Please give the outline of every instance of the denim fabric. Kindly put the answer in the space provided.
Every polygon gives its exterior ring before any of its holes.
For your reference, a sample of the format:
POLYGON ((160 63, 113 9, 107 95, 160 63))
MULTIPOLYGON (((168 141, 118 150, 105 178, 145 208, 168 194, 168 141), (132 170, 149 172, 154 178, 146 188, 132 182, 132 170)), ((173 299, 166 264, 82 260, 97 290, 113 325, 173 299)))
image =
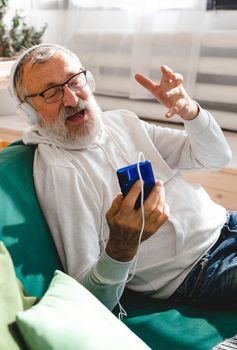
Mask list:
POLYGON ((191 271, 183 282, 176 291, 171 298, 173 300, 188 300, 193 302, 224 303, 232 302, 237 299, 237 211, 227 213, 227 220, 221 231, 220 237, 213 247, 208 252, 197 264, 191 271))

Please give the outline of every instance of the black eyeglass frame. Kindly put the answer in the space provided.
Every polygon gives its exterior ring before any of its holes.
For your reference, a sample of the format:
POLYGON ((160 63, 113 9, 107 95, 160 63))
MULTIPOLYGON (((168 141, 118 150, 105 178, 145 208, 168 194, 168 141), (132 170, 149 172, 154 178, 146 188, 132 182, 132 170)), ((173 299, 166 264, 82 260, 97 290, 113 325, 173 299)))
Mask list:
MULTIPOLYGON (((83 88, 87 85, 87 74, 86 76, 87 70, 81 70, 81 71, 75 74, 68 79, 68 80, 61 84, 55 85, 52 86, 47 88, 41 92, 36 94, 33 94, 25 96, 24 100, 26 100, 28 98, 39 96, 43 98, 48 104, 54 103, 55 102, 47 102, 47 101, 44 95, 47 91, 53 88, 57 88, 57 87, 61 88, 62 92, 64 90, 64 86, 68 86, 72 91, 76 91, 72 89, 71 88, 69 83, 71 79, 75 78, 77 75, 84 74, 86 79, 85 82, 85 84, 76 90, 80 90, 83 88)), ((56 102, 62 98, 59 98, 56 102)), ((63 95, 62 96, 63 98, 63 95)))

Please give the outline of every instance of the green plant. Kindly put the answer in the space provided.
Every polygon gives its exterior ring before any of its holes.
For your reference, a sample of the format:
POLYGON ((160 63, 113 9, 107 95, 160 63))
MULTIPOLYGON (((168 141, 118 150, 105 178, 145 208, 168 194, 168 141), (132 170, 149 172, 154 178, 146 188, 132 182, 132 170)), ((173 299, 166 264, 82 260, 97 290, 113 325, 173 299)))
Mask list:
POLYGON ((27 48, 33 45, 41 43, 41 39, 46 29, 47 25, 48 24, 44 24, 42 28, 38 31, 32 27, 28 26, 25 20, 25 17, 21 15, 21 10, 16 10, 14 15, 9 26, 4 21, 5 14, 6 16, 8 9, 9 0, 0 0, 0 57, 9 57, 17 55, 23 48, 27 48))

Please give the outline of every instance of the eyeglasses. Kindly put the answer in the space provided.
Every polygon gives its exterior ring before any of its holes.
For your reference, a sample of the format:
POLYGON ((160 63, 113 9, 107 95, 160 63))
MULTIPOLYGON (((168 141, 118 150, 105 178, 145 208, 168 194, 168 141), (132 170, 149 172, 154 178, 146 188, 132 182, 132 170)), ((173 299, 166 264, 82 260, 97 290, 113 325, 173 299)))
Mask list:
POLYGON ((58 101, 63 98, 64 94, 64 87, 66 86, 70 88, 71 90, 75 92, 81 89, 86 86, 87 82, 86 70, 83 70, 69 78, 67 81, 62 84, 53 86, 46 89, 40 93, 34 94, 29 95, 25 96, 25 99, 32 97, 40 96, 41 97, 49 104, 54 103, 58 101))

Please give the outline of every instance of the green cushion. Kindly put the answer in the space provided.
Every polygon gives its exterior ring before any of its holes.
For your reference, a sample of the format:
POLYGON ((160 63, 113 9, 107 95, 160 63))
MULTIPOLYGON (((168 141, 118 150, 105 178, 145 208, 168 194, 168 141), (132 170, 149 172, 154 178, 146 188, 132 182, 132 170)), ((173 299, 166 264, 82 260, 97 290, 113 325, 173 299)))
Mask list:
POLYGON ((132 332, 86 289, 71 277, 58 270, 47 292, 37 305, 24 312, 19 312, 17 316, 17 324, 27 344, 31 350, 97 350, 146 350, 151 349, 132 332))
POLYGON ((0 349, 5 350, 13 350, 26 349, 14 326, 15 319, 18 312, 26 309, 33 305, 35 298, 25 297, 22 289, 16 278, 13 264, 10 256, 3 243, 0 241, 0 349))
POLYGON ((58 256, 47 225, 40 209, 35 193, 32 174, 33 160, 35 148, 18 143, 14 144, 0 152, 0 240, 2 240, 10 253, 14 264, 17 276, 30 295, 41 296, 46 290, 56 269, 62 269, 58 256))
MULTIPOLYGON (((34 190, 32 175, 32 167, 35 148, 18 143, 0 152, 0 240, 4 241, 11 254, 18 277, 31 295, 41 296, 47 289, 55 269, 62 269, 52 240, 47 226, 40 210, 34 190)), ((234 311, 222 310, 210 310, 185 306, 178 306, 170 303, 153 300, 130 292, 124 294, 122 304, 128 312, 128 317, 124 319, 124 323, 150 346, 154 350, 185 350, 189 349, 196 350, 208 350, 213 346, 224 339, 229 338, 237 334, 237 317, 236 306, 234 311)))
POLYGON ((128 314, 128 317, 124 319, 125 324, 140 337, 154 350, 209 350, 215 345, 224 339, 234 336, 237 332, 237 306, 234 304, 232 310, 225 309, 221 306, 211 307, 196 307, 188 305, 179 305, 166 301, 155 300, 130 291, 126 291, 123 296, 121 302, 128 314))

